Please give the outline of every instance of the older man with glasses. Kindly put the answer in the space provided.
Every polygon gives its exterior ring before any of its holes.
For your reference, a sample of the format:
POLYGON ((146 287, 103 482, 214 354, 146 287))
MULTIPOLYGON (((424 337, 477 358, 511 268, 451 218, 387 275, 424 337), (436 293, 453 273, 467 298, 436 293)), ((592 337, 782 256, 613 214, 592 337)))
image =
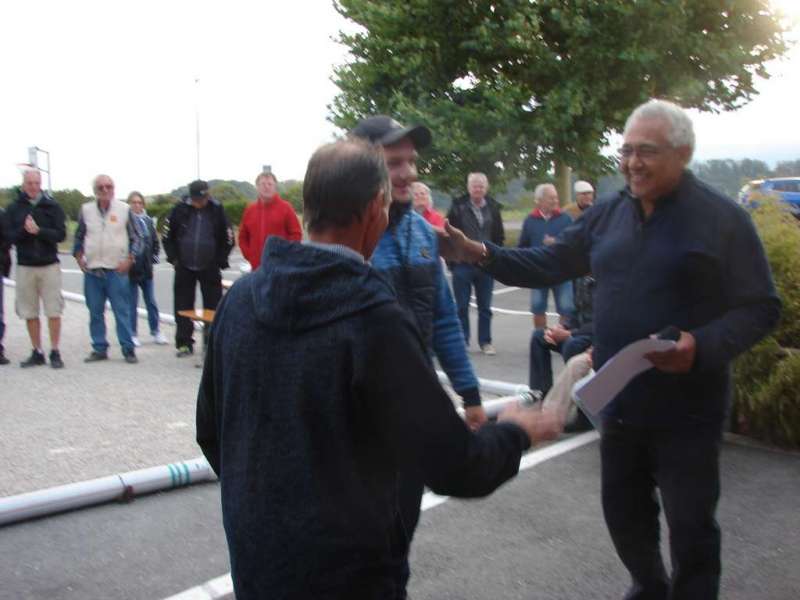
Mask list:
POLYGON ((84 292, 90 313, 90 331, 92 350, 84 362, 95 362, 108 359, 108 345, 104 315, 106 300, 110 301, 116 324, 117 335, 125 362, 132 364, 137 363, 131 329, 129 280, 128 275, 138 249, 139 239, 128 204, 115 199, 114 184, 110 176, 101 174, 94 178, 93 187, 96 199, 82 205, 74 245, 73 253, 84 275, 84 292))
POLYGON ((618 554, 632 577, 629 600, 713 600, 719 596, 721 534, 715 515, 720 492, 719 461, 722 429, 731 391, 730 362, 759 340, 777 324, 781 307, 759 237, 747 213, 728 198, 696 179, 687 168, 695 145, 691 120, 679 106, 655 99, 635 109, 626 123, 619 164, 628 186, 589 209, 549 247, 533 249, 506 249, 472 242, 450 227, 445 251, 478 264, 504 284, 533 287, 550 285, 592 273, 597 279, 594 297, 594 365, 598 369, 627 344, 669 330, 678 338, 673 348, 646 356, 654 367, 633 379, 603 411, 601 449, 603 507, 607 525, 618 554), (659 513, 663 506, 669 530, 672 575, 668 576, 661 556, 659 513))

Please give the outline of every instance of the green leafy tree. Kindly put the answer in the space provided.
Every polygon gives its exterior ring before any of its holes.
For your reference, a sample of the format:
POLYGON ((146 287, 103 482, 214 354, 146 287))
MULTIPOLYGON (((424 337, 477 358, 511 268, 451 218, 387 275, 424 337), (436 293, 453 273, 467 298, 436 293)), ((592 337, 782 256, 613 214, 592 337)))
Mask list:
POLYGON ((759 160, 747 159, 740 160, 726 159, 720 160, 716 159, 707 161, 692 163, 691 168, 699 178, 717 189, 726 193, 730 197, 735 198, 743 185, 749 180, 767 177, 771 175, 771 170, 765 162, 759 160))
POLYGON ((53 197, 61 206, 68 218, 74 221, 78 220, 81 205, 89 200, 89 197, 83 195, 79 190, 73 189, 59 190, 53 192, 53 197))
POLYGON ((330 107, 332 122, 343 128, 351 128, 360 117, 380 112, 394 115, 405 121, 426 123, 435 133, 433 147, 422 156, 422 173, 442 190, 455 191, 462 187, 464 174, 472 169, 486 172, 495 188, 521 173, 537 178, 554 169, 563 182, 568 164, 586 179, 611 169, 611 160, 600 152, 636 105, 652 97, 670 98, 684 106, 714 111, 735 109, 755 96, 754 77, 768 75, 763 64, 786 51, 782 25, 766 0, 637 0, 405 0, 335 0, 337 12, 361 27, 354 33, 342 33, 339 40, 349 48, 353 60, 335 70, 334 80, 341 91, 330 107))
POLYGON ((303 181, 288 180, 287 181, 281 182, 278 187, 280 196, 291 204, 295 211, 299 214, 303 212, 303 181))
POLYGON ((231 203, 242 202, 249 200, 240 190, 240 189, 228 182, 222 182, 211 186, 210 187, 209 191, 212 197, 219 201, 223 205, 231 203))
POLYGON ((782 161, 778 162, 774 171, 774 176, 779 177, 800 177, 800 159, 796 159, 792 161, 782 161))

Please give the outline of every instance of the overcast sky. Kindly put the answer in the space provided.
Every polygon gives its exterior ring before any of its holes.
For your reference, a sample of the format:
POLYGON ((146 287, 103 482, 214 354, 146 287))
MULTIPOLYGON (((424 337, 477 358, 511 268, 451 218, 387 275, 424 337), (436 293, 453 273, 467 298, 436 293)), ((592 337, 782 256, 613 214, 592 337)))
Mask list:
MULTIPOLYGON (((93 175, 104 172, 115 178, 120 196, 135 188, 147 194, 166 192, 196 177, 195 108, 199 108, 201 177, 251 181, 265 163, 271 165, 279 179, 301 178, 312 150, 333 137, 336 129, 326 121, 327 107, 337 91, 330 79, 333 65, 343 63, 346 51, 331 40, 347 24, 334 12, 330 0, 269 1, 139 0, 135 2, 78 0, 1 1, 0 20, 4 26, 0 41, 0 79, 4 84, 0 100, 0 188, 17 184, 20 179, 17 164, 28 160, 27 147, 35 145, 51 152, 54 188, 77 188, 88 194, 93 175)), ((752 156, 770 161, 800 158, 796 121, 797 94, 800 89, 800 49, 794 48, 788 60, 771 67, 776 77, 759 85, 761 97, 734 114, 697 116, 698 159, 752 156)), ((800 14, 798 0, 781 0, 794 14, 800 14)))

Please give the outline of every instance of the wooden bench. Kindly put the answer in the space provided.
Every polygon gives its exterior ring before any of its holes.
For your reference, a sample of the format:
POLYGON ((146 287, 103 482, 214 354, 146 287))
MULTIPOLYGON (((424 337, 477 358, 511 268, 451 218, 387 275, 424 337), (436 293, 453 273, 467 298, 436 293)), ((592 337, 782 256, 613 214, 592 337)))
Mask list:
POLYGON ((188 318, 195 322, 201 323, 203 328, 202 354, 201 352, 200 362, 195 364, 195 367, 202 368, 204 356, 206 351, 208 326, 213 322, 215 314, 215 310, 209 309, 189 309, 178 311, 178 315, 184 317, 188 318))

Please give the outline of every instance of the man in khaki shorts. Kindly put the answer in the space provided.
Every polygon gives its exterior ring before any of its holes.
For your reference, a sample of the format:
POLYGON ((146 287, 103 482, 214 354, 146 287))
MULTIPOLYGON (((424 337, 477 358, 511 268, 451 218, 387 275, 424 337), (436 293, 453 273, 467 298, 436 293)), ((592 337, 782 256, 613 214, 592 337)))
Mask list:
POLYGON ((51 344, 50 363, 52 368, 60 368, 64 366, 59 350, 61 319, 64 303, 61 291, 61 275, 57 244, 66 238, 65 214, 59 204, 41 189, 41 173, 35 169, 24 172, 23 182, 16 200, 9 206, 6 217, 10 242, 16 246, 17 257, 16 278, 16 314, 25 320, 33 349, 30 357, 20 364, 24 368, 46 364, 41 338, 40 303, 44 308, 44 313, 47 318, 51 344))

